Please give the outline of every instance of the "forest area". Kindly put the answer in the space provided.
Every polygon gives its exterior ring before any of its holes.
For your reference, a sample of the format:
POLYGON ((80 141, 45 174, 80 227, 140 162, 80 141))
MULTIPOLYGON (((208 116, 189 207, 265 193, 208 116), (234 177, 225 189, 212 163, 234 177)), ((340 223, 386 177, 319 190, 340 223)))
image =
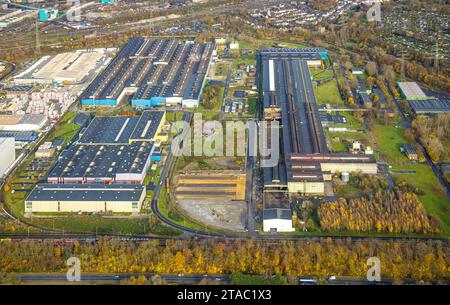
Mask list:
POLYGON ((220 107, 221 99, 219 86, 210 85, 206 85, 203 94, 202 94, 200 103, 204 108, 209 110, 214 109, 220 107))
POLYGON ((81 260, 82 273, 120 273, 124 272, 139 273, 149 272, 160 274, 230 274, 237 273, 257 275, 269 277, 275 274, 286 276, 327 276, 331 275, 342 276, 365 277, 367 270, 367 258, 376 256, 380 259, 382 278, 397 279, 408 279, 429 281, 449 279, 450 247, 445 243, 435 240, 420 241, 416 240, 354 240, 350 239, 312 238, 295 241, 274 241, 230 239, 224 241, 215 239, 191 240, 167 240, 163 246, 157 240, 139 243, 104 238, 94 243, 80 243, 76 241, 71 244, 67 243, 62 244, 56 241, 36 241, 2 242, 0 249, 0 273, 9 274, 16 272, 66 272, 66 260, 73 255, 81 260))
POLYGON ((442 232, 442 224, 439 219, 434 216, 429 218, 422 204, 413 193, 398 191, 379 191, 369 197, 353 198, 349 199, 341 198, 339 200, 331 202, 322 202, 317 210, 321 228, 326 231, 349 231, 366 232, 370 231, 396 233, 417 233, 432 234, 442 232))
POLYGON ((450 161, 450 152, 449 148, 450 140, 450 113, 445 114, 438 114, 432 117, 428 116, 420 115, 415 118, 412 123, 414 130, 417 134, 420 141, 422 143, 431 159, 435 162, 443 160, 450 161))

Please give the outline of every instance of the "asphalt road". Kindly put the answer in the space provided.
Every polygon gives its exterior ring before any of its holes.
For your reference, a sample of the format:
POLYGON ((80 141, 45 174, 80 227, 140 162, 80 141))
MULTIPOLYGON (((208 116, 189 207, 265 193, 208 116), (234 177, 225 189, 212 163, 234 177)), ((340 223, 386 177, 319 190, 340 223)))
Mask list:
MULTIPOLYGON (((228 284, 230 281, 230 275, 218 275, 178 274, 159 274, 167 283, 188 284, 197 284, 204 279, 222 284, 228 284)), ((148 279, 152 279, 150 278, 156 274, 150 273, 139 274, 131 273, 103 274, 98 273, 92 273, 88 274, 81 274, 81 282, 95 283, 100 284, 117 284, 132 277, 138 277, 139 275, 143 275, 148 279)), ((28 283, 65 283, 69 282, 66 275, 62 273, 35 273, 33 274, 21 274, 17 277, 21 282, 28 283)))
POLYGON ((250 156, 249 152, 251 148, 252 141, 256 136, 257 130, 249 130, 249 133, 247 145, 246 173, 246 193, 247 211, 247 215, 246 228, 249 236, 255 236, 257 235, 256 231, 257 227, 255 219, 257 215, 256 205, 255 201, 253 197, 254 186, 253 182, 254 156, 250 156))
MULTIPOLYGON (((231 283, 231 276, 227 274, 214 275, 204 274, 158 274, 169 284, 197 284, 204 280, 208 280, 209 283, 214 282, 222 285, 231 283)), ((80 275, 81 281, 78 283, 109 284, 118 284, 133 277, 137 278, 138 276, 143 275, 149 280, 156 274, 152 273, 145 273, 141 274, 135 273, 121 273, 109 274, 95 273, 83 274, 80 275)), ((62 273, 26 273, 17 275, 17 279, 22 282, 32 284, 70 283, 67 278, 66 274, 62 273)), ((321 281, 321 284, 328 285, 393 285, 392 280, 386 279, 376 282, 372 282, 363 278, 341 277, 335 277, 337 278, 321 281)), ((319 282, 313 277, 308 277, 302 276, 297 279, 297 285, 315 285, 319 282)), ((405 280, 403 284, 413 284, 416 282, 409 280, 405 280)))
POLYGON ((6 74, 1 77, 0 80, 1 81, 5 80, 8 77, 14 73, 17 67, 16 66, 14 63, 8 62, 3 61, 3 63, 11 66, 11 70, 6 74))
POLYGON ((224 111, 225 106, 225 102, 227 98, 229 86, 231 78, 232 69, 230 68, 227 73, 227 74, 224 87, 224 91, 221 103, 221 110, 219 115, 219 119, 220 121, 223 120, 225 114, 224 111))

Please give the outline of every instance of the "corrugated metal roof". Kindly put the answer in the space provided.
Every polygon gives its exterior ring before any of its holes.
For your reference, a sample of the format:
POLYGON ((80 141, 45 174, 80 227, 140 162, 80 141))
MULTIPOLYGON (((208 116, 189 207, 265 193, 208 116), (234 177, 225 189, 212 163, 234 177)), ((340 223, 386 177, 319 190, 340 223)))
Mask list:
POLYGON ((144 187, 140 185, 117 185, 119 184, 112 185, 90 184, 38 184, 31 192, 25 201, 138 201, 141 197, 143 191, 144 193, 144 187))

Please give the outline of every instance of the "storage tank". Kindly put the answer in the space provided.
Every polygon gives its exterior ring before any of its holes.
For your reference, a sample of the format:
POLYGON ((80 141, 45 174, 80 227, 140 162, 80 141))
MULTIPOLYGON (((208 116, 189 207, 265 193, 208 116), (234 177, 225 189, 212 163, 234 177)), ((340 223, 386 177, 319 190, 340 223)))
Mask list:
POLYGON ((350 174, 347 172, 342 172, 341 175, 341 180, 344 182, 348 182, 350 178, 350 174))

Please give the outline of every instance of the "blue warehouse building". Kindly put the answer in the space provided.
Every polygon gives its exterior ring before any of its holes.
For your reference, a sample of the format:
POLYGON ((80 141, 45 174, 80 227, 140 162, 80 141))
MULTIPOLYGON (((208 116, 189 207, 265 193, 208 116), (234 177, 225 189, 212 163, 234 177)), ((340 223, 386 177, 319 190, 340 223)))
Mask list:
POLYGON ((127 98, 131 99, 131 105, 136 108, 143 109, 156 107, 162 105, 181 105, 185 107, 194 107, 198 106, 215 47, 213 43, 205 43, 199 44, 168 39, 152 40, 142 37, 131 39, 121 50, 105 70, 88 88, 82 97, 81 102, 83 107, 114 107, 127 98))

